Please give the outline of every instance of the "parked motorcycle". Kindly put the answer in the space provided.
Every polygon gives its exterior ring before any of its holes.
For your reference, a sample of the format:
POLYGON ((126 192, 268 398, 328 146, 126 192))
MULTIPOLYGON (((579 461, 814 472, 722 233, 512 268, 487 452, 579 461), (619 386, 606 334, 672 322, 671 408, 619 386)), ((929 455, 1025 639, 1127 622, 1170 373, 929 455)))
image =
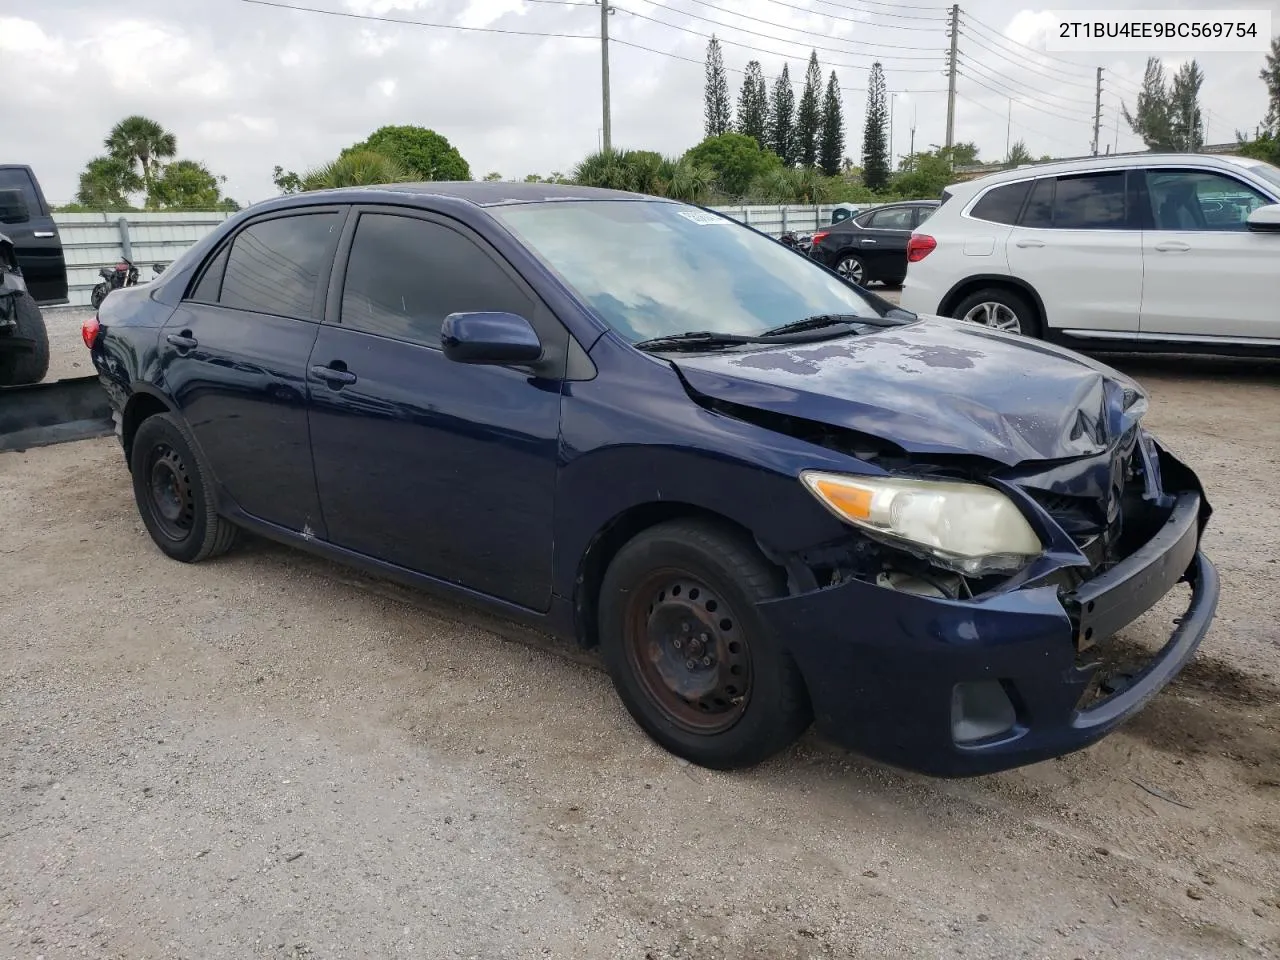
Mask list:
MULTIPOLYGON (((113 290, 138 284, 139 271, 136 265, 126 257, 122 257, 120 262, 113 267, 103 267, 98 271, 102 281, 95 286, 91 294, 91 302, 94 309, 99 308, 109 293, 113 290)), ((169 264, 163 263, 153 264, 152 269, 158 277, 169 264)))
POLYGON ((812 246, 812 234, 802 234, 798 235, 793 231, 785 231, 779 238, 783 244, 794 249, 803 254, 808 255, 812 246))

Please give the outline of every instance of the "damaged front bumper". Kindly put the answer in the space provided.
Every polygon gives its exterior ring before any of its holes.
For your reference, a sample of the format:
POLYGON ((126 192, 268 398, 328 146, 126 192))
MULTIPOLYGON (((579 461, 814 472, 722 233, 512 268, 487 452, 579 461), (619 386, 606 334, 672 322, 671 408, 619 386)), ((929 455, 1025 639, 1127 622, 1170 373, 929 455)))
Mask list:
POLYGON ((1209 509, 1198 487, 1175 496, 1164 523, 1145 544, 1109 569, 1070 589, 1045 582, 967 600, 942 599, 852 580, 818 590, 761 603, 758 608, 768 625, 789 647, 808 683, 817 725, 825 735, 855 751, 893 765, 937 776, 956 777, 994 772, 1062 755, 1095 743, 1139 710, 1189 662, 1212 623, 1221 588, 1215 568, 1200 550, 1200 537, 1209 509), (1191 583, 1192 600, 1164 645, 1136 672, 1101 700, 1094 696, 1103 658, 1114 634, 1147 612, 1180 581, 1191 583))

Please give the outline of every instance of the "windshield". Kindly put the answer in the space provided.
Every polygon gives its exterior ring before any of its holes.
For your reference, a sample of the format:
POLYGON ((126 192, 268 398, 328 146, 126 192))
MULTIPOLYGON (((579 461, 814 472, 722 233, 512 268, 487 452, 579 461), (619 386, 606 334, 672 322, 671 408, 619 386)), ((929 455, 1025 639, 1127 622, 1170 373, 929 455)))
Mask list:
POLYGON ((559 201, 490 208, 490 212, 510 228, 618 333, 634 342, 692 331, 753 335, 815 315, 832 314, 879 318, 890 308, 877 304, 804 256, 741 224, 691 206, 664 201, 618 201, 559 201))
POLYGON ((1280 188, 1280 168, 1265 162, 1258 162, 1247 167, 1250 172, 1271 184, 1273 187, 1280 188))

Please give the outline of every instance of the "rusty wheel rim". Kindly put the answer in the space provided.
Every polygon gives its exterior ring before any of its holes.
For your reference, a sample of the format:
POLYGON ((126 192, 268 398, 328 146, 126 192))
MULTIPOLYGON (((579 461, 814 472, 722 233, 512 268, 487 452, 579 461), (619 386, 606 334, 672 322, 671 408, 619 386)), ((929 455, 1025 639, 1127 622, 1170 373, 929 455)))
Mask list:
POLYGON ((672 723, 689 732, 704 735, 718 734, 730 728, 741 718, 750 696, 752 678, 749 644, 737 616, 723 596, 696 577, 672 568, 653 572, 629 594, 624 643, 629 664, 647 697, 672 723))
POLYGON ((147 462, 147 475, 148 506, 155 523, 166 537, 180 543, 189 535, 194 526, 195 501, 192 480, 183 460, 171 446, 162 443, 157 445, 150 451, 147 462))

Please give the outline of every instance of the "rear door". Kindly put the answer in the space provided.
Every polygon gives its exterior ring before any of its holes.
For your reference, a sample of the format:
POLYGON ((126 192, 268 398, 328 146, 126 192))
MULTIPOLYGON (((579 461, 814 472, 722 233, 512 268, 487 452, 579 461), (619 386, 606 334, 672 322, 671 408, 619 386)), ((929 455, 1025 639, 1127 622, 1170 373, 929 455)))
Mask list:
POLYGON ((26 219, 6 218, 0 224, 0 231, 13 241, 17 258, 32 297, 41 305, 65 304, 68 295, 65 259, 58 231, 42 192, 29 169, 21 166, 0 166, 0 191, 14 191, 23 198, 28 211, 26 219))
POLYGON ((1257 340, 1280 340, 1280 234, 1249 231, 1246 220, 1253 209, 1276 201, 1231 174, 1203 169, 1156 167, 1144 172, 1151 209, 1151 228, 1144 233, 1144 285, 1141 312, 1141 333, 1145 336, 1179 336, 1257 340))
POLYGON ((323 534, 308 437, 306 363, 318 332, 329 274, 347 210, 339 205, 288 210, 252 220, 221 244, 203 266, 187 295, 160 333, 159 347, 165 384, 210 463, 225 495, 249 515, 292 531, 323 534))
POLYGON ((1143 284, 1142 232, 1136 190, 1131 188, 1129 171, 1118 169, 1037 179, 1018 223, 1005 241, 1010 274, 1028 283, 1039 295, 1044 305, 1047 326, 1060 330, 1131 335, 1138 333, 1143 284))

